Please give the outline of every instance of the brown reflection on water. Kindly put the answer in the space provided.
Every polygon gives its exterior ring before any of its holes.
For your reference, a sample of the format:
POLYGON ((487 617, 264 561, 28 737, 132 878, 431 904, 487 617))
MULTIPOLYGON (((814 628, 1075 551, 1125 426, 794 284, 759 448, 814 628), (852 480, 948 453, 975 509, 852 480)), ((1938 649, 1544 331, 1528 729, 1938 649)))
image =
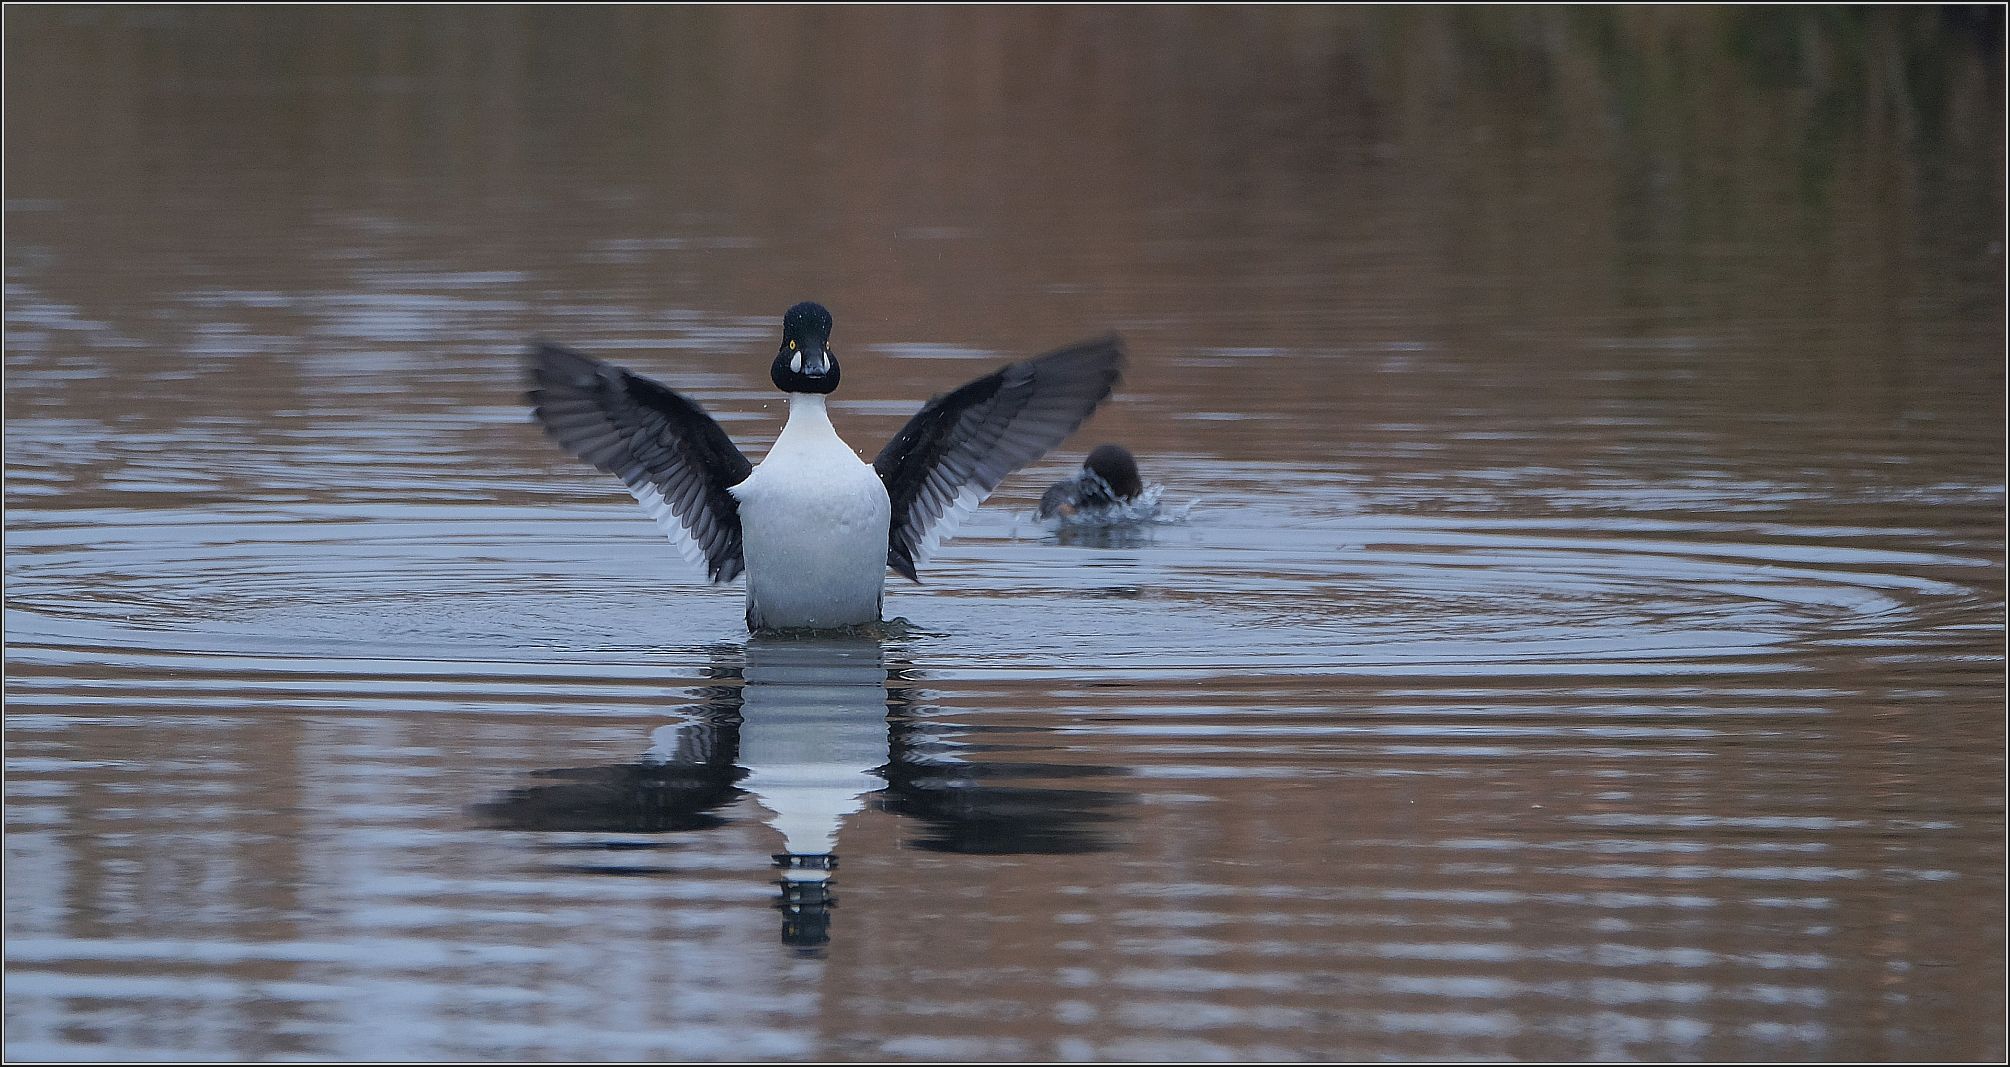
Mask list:
POLYGON ((7 1051, 36 1056, 1203 1058, 1997 1058, 2003 1055, 2003 48, 2000 10, 688 9, 10 10, 6 33, 7 1051), (920 588, 892 594, 920 626, 835 702, 749 681, 734 591, 703 590, 612 486, 565 460, 525 423, 516 352, 539 334, 624 361, 694 392, 754 449, 777 428, 763 358, 781 308, 809 296, 832 306, 847 374, 837 420, 852 444, 873 449, 917 401, 1007 358, 1115 327, 1135 357, 1119 401, 1047 465, 1008 484, 920 588), (746 701, 854 710, 793 734, 851 753, 838 810, 839 900, 817 953, 777 935, 772 792, 746 701), (1125 441, 1196 519, 1131 539, 1050 539, 1010 517, 1100 439, 1125 441), (715 776, 665 777, 663 750, 715 776))
MULTIPOLYGON (((1013 354, 1118 325, 1140 354, 1129 406, 1110 412, 1106 430, 1161 448, 1266 460, 1342 459, 1415 410, 1517 430, 1561 423, 1549 457, 1568 470, 1658 441, 1575 425, 1592 405, 1679 424, 1713 449, 1893 448, 1932 425, 1987 417, 2003 378, 1988 350, 2002 319, 1972 294, 1998 271, 1988 235, 2001 212, 1981 64, 1958 36, 1927 57, 1906 53, 1918 25, 1871 20, 1852 32, 1866 67, 1758 92, 1780 63, 1824 67, 1836 42, 1742 55, 1739 35, 1785 30, 1575 12, 1521 20, 1306 10, 1251 20, 1209 11, 1033 13, 1004 22, 978 12, 524 12, 422 15, 196 13, 150 28, 133 16, 33 14, 13 38, 10 178, 21 201, 59 195, 66 211, 15 213, 16 245, 48 251, 42 224, 64 235, 36 281, 88 319, 98 307, 150 307, 188 287, 294 297, 226 307, 239 357, 201 376, 182 404, 121 407, 148 420, 266 409, 301 357, 354 341, 328 300, 373 277, 393 294, 438 291, 437 270, 480 306, 406 307, 420 353, 506 344, 520 325, 591 343, 625 309, 674 309, 762 324, 804 292, 837 308, 849 359, 870 361, 883 344, 947 344, 1013 354), (1890 145, 1893 108, 1936 156, 1890 145), (1227 426, 1158 417, 1161 411, 1254 416, 1227 426), (1386 373, 1391 361, 1445 364, 1442 374, 1386 373), (1625 384, 1583 375, 1618 360, 1625 384), (1704 368, 1662 366, 1701 352, 1704 368)), ((966 365, 887 371, 870 362, 854 376, 857 400, 901 400, 953 383, 966 365)), ((183 353, 217 321, 112 319, 143 361, 183 353)), ((1418 468, 1434 475, 1493 450, 1439 434, 1418 468)), ((758 389, 760 367, 701 349, 685 356, 758 389)))

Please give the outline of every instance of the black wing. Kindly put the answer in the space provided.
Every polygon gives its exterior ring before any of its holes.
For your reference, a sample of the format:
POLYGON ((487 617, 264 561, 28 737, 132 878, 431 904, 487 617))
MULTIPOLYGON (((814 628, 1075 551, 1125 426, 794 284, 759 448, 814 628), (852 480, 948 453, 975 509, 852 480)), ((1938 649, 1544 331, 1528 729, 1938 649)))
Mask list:
POLYGON ((918 581, 916 568, 1009 473, 1037 460, 1076 429, 1113 390, 1124 358, 1120 339, 1110 336, 1012 364, 928 402, 879 453, 873 464, 887 488, 893 506, 888 565, 907 578, 918 581))
POLYGON ((747 477, 753 467, 718 424, 693 401, 652 380, 554 345, 539 343, 529 353, 532 387, 525 395, 548 434, 573 455, 619 478, 688 559, 705 566, 712 582, 728 582, 744 570, 738 503, 727 490, 747 477))

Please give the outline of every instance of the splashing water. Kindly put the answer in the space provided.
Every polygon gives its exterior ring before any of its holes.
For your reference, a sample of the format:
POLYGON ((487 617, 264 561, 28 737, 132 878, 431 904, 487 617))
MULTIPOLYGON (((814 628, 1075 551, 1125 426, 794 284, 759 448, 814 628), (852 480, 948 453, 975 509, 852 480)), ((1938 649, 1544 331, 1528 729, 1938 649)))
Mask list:
POLYGON ((1198 497, 1177 505, 1161 505, 1166 486, 1149 482, 1136 497, 1126 501, 1119 500, 1108 504, 1077 507, 1065 513, 1057 513, 1041 518, 1035 513, 1028 513, 1024 519, 1052 532, 1068 529, 1110 529, 1142 526, 1184 524, 1199 501, 1198 497))

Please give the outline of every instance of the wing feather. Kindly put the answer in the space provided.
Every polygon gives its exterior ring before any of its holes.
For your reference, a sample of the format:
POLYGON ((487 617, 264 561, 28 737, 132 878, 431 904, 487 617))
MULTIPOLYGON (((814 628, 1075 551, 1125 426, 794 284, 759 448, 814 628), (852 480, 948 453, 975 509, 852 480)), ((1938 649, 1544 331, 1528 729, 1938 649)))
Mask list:
POLYGON ((1125 358, 1120 340, 1113 335, 1012 364, 930 401, 896 434, 874 461, 892 502, 892 525, 887 564, 910 580, 918 580, 917 569, 1008 474, 1039 459, 1081 425, 1113 389, 1125 358))
POLYGON ((603 471, 616 475, 689 561, 703 566, 713 582, 728 582, 744 570, 737 502, 727 490, 749 475, 752 466, 715 421, 697 403, 648 378, 552 344, 539 343, 528 353, 532 386, 526 395, 545 431, 571 454, 603 471))

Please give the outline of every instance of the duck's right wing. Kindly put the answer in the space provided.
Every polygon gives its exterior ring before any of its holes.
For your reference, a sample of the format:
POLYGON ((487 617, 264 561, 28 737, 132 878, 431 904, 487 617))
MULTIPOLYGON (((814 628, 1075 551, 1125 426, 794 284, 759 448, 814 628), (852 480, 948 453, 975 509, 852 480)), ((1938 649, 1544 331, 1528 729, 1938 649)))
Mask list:
POLYGON ((721 428, 697 403, 650 379, 552 344, 538 343, 528 355, 532 385, 526 396, 547 433, 571 454, 601 470, 616 475, 688 559, 705 567, 712 582, 728 582, 744 570, 738 503, 727 490, 750 475, 752 466, 721 428))
POLYGON ((880 452, 873 463, 888 491, 892 509, 888 565, 910 580, 918 580, 917 568, 969 513, 1013 471, 1035 461, 1071 434, 1111 394, 1125 360, 1120 340, 1111 335, 1006 366, 927 403, 880 452))

